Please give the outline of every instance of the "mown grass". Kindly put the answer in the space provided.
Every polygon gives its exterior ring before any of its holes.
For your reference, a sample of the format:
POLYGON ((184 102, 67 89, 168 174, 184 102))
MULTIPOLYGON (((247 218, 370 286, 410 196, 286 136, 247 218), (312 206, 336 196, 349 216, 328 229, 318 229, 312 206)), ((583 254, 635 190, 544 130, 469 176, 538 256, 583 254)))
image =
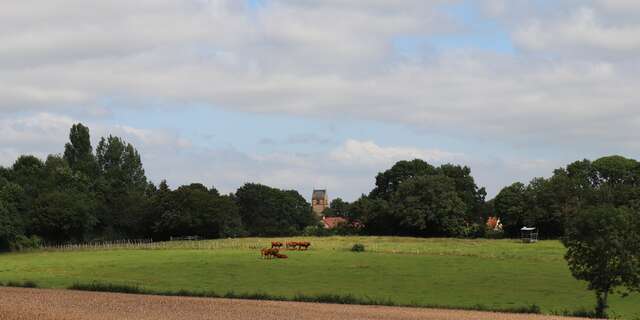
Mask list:
MULTIPOLYGON (((262 260, 257 249, 277 240, 284 241, 288 238, 267 239, 253 238, 195 242, 175 242, 141 250, 132 249, 59 252, 37 252, 0 255, 0 282, 32 280, 43 287, 66 288, 74 284, 101 283, 138 287, 151 292, 215 292, 224 295, 231 292, 300 301, 304 297, 332 302, 347 297, 358 303, 369 301, 389 302, 396 305, 449 307, 462 309, 505 310, 527 309, 536 304, 543 313, 569 314, 582 310, 591 310, 595 300, 592 292, 586 290, 586 283, 577 281, 571 276, 563 257, 565 250, 558 241, 542 241, 536 244, 526 245, 510 240, 474 240, 379 237, 351 237, 301 238, 290 239, 312 241, 311 250, 288 252, 289 260, 262 260), (355 243, 363 244, 367 251, 356 253, 349 251, 355 243)), ((631 319, 640 316, 640 296, 634 295, 626 298, 611 297, 611 314, 631 319)))

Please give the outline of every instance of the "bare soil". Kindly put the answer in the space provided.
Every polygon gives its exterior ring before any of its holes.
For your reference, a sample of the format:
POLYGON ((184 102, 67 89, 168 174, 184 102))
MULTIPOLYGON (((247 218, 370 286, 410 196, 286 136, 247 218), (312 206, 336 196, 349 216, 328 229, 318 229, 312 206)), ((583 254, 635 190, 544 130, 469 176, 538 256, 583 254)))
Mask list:
POLYGON ((550 316, 511 314, 469 311, 372 306, 366 306, 245 300, 155 296, 85 292, 60 290, 11 288, 0 288, 0 320, 73 320, 77 319, 116 320, 132 319, 139 320, 153 319, 180 320, 218 319, 231 320, 302 320, 306 319, 335 320, 349 319, 410 320, 416 319, 427 320, 471 319, 475 320, 492 319, 502 320, 547 319, 572 319, 550 316))

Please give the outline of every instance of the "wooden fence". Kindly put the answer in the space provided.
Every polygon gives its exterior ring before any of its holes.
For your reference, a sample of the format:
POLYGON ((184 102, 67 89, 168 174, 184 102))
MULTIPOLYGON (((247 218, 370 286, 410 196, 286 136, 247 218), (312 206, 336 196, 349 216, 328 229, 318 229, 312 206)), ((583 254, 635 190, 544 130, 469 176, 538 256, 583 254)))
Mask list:
POLYGON ((41 246, 39 250, 58 251, 88 250, 95 249, 104 249, 127 248, 134 248, 151 247, 155 244, 152 239, 121 239, 123 240, 101 241, 94 241, 78 243, 46 243, 41 246))
POLYGON ((199 249, 204 250, 227 249, 259 249, 267 245, 262 241, 247 241, 243 239, 226 239, 208 240, 199 238, 186 240, 182 238, 171 238, 171 241, 154 242, 152 239, 128 239, 109 241, 95 241, 80 243, 46 243, 36 250, 55 251, 101 250, 120 249, 199 249))

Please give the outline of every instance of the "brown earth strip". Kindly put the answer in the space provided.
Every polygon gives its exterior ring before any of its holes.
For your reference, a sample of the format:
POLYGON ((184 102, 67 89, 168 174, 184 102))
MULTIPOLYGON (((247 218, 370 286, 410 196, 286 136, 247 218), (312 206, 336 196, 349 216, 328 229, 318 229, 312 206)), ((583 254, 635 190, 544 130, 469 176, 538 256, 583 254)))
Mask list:
POLYGON ((499 320, 552 319, 572 319, 550 316, 511 314, 469 311, 372 306, 366 306, 245 300, 155 296, 40 289, 0 288, 0 320, 75 320, 79 319, 112 320, 189 320, 212 319, 235 320, 303 320, 307 319, 330 320, 354 319, 361 320, 467 320, 476 320, 493 319, 499 320))

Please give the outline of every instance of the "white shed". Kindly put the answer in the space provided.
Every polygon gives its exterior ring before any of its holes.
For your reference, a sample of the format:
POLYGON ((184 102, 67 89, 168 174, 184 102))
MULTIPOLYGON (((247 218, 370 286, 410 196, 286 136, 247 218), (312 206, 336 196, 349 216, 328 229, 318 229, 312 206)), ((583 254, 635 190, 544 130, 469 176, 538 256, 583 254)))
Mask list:
POLYGON ((534 243, 538 241, 538 232, 536 228, 534 227, 526 227, 526 226, 521 228, 521 239, 523 243, 534 243))

